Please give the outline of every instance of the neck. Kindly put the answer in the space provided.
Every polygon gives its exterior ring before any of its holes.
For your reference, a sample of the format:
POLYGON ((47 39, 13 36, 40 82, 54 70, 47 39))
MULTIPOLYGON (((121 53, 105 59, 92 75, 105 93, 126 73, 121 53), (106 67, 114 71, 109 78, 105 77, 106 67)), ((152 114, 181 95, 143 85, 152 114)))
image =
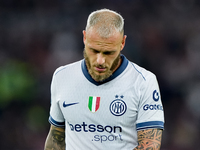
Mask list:
POLYGON ((122 62, 121 55, 120 58, 116 67, 115 66, 115 70, 114 68, 112 72, 114 73, 117 69, 118 69, 122 62))

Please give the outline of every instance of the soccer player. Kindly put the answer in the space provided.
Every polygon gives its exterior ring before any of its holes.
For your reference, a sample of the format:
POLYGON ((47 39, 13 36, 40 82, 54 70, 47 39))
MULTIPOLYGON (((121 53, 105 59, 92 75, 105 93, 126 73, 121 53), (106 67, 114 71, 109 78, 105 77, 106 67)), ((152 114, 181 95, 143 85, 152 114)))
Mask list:
POLYGON ((124 22, 121 15, 114 11, 106 9, 102 9, 91 13, 88 18, 86 28, 83 32, 83 40, 85 47, 84 52, 84 59, 74 63, 59 67, 54 73, 51 86, 51 104, 49 121, 51 124, 50 130, 45 143, 45 150, 132 150, 148 150, 146 149, 156 150, 160 150, 162 132, 164 125, 164 115, 158 83, 155 75, 149 71, 128 60, 121 52, 125 46, 126 36, 124 33, 124 22))

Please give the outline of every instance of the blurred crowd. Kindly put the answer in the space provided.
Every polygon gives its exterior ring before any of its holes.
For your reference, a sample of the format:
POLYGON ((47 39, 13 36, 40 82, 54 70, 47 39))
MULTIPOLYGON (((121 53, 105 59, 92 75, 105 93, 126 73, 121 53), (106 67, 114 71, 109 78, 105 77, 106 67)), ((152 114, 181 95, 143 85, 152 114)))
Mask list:
POLYGON ((200 70, 200 1, 196 0, 105 0, 98 1, 92 0, 52 0, 48 1, 34 0, 0 0, 0 121, 0 149, 5 150, 42 150, 50 126, 48 122, 50 102, 50 88, 51 80, 54 70, 58 67, 79 60, 83 58, 82 54, 84 46, 82 41, 82 30, 85 29, 87 17, 92 11, 103 8, 108 8, 118 12, 125 18, 125 32, 127 39, 125 48, 122 52, 128 59, 149 70, 156 74, 160 87, 165 115, 165 129, 163 133, 162 150, 197 150, 200 146, 200 70))

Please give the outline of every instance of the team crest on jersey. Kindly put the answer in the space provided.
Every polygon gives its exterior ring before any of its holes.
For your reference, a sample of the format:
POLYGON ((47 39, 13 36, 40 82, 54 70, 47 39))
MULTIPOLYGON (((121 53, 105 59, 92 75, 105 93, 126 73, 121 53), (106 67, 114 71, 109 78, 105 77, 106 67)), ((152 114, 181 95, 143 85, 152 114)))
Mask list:
POLYGON ((89 96, 88 107, 91 112, 95 112, 99 109, 100 105, 100 97, 93 96, 89 96))
POLYGON ((111 102, 110 107, 110 111, 113 115, 117 116, 121 116, 122 115, 126 112, 127 108, 127 105, 126 104, 122 99, 124 96, 123 95, 119 97, 117 94, 115 97, 116 99, 111 102), (119 99, 120 97, 121 99, 119 99))

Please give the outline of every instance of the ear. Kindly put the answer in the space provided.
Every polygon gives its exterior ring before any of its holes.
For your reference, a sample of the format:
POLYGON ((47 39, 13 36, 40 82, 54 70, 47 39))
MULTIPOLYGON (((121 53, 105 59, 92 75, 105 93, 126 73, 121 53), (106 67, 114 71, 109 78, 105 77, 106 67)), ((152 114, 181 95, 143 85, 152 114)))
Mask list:
POLYGON ((126 40, 127 36, 125 35, 124 35, 122 40, 121 47, 121 51, 122 51, 125 45, 126 40))
POLYGON ((85 45, 86 37, 86 32, 87 31, 83 30, 83 41, 85 45))

